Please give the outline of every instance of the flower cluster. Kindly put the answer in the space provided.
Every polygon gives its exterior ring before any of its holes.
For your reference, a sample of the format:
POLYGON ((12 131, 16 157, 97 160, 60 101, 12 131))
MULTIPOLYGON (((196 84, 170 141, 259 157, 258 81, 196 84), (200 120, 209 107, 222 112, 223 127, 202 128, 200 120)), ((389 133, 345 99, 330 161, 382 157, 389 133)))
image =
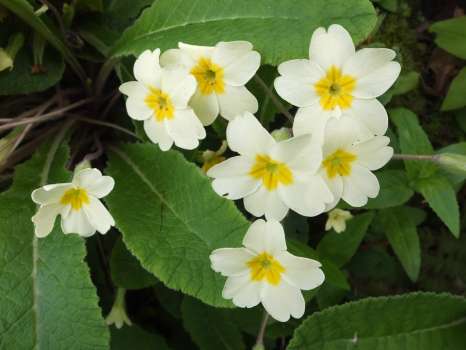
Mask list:
MULTIPOLYGON (((312 35, 309 50, 309 59, 297 59, 281 63, 278 68, 280 75, 274 82, 275 90, 285 101, 298 108, 291 130, 283 128, 270 134, 253 115, 258 109, 258 102, 245 86, 258 70, 261 58, 250 43, 245 41, 221 42, 212 47, 179 43, 178 47, 161 53, 159 49, 143 51, 134 64, 134 80, 121 84, 120 91, 126 95, 127 114, 134 120, 141 121, 148 138, 165 152, 174 145, 187 150, 195 149, 206 136, 205 126, 212 124, 219 115, 227 120, 226 139, 218 151, 206 151, 203 155, 203 169, 212 180, 213 191, 231 200, 243 199, 245 210, 258 218, 250 227, 243 241, 244 248, 224 248, 213 251, 210 257, 212 269, 227 277, 222 296, 240 307, 252 307, 260 303, 277 320, 286 321, 292 316, 299 319, 305 312, 305 303, 301 290, 310 290, 322 284, 325 277, 317 261, 288 254, 283 228, 280 224, 290 209, 303 216, 312 217, 331 210, 326 228, 342 232, 351 214, 335 208, 341 199, 353 207, 360 207, 379 194, 379 183, 373 172, 385 165, 392 156, 393 151, 385 134, 388 126, 387 112, 377 98, 394 83, 400 72, 400 65, 394 61, 395 51, 383 48, 366 48, 357 51, 349 34, 341 25, 331 25, 328 29, 318 28, 312 35), (226 147, 238 154, 226 159, 226 147)), ((32 198, 40 207, 33 220, 37 237, 44 237, 52 230, 56 216, 61 215, 63 233, 76 233, 86 237, 96 232, 105 233, 114 225, 114 220, 99 200, 112 190, 114 183, 112 177, 104 176, 95 168, 77 171, 72 183, 48 185, 33 192, 32 198)), ((117 316, 120 325, 126 318, 117 316)))

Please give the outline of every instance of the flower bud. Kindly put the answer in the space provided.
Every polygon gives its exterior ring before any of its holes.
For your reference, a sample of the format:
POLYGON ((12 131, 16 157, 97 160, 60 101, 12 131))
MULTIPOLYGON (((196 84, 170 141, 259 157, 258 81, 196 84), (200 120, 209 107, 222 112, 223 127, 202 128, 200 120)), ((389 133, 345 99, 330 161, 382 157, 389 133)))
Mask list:
POLYGON ((292 137, 290 128, 282 127, 282 128, 272 131, 271 136, 278 142, 286 140, 292 137))
POLYGON ((464 155, 452 153, 443 153, 439 154, 437 160, 439 165, 449 171, 455 173, 466 174, 466 156, 464 155))
POLYGON ((18 52, 22 47, 24 43, 24 37, 22 33, 17 33, 12 35, 9 39, 8 44, 6 48, 0 48, 0 71, 7 69, 12 70, 14 66, 14 60, 18 52))

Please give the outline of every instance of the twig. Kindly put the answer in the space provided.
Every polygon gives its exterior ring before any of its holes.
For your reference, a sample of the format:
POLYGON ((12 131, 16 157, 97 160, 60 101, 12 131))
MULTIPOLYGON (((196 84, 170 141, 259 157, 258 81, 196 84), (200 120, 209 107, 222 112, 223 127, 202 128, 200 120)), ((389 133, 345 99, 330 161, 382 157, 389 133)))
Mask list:
POLYGON ((106 119, 106 118, 110 111, 113 106, 114 106, 121 96, 121 93, 118 91, 116 91, 114 95, 113 95, 108 103, 105 108, 101 115, 101 119, 106 119))
POLYGON ((281 102, 275 95, 274 93, 267 85, 257 73, 254 77, 254 79, 264 90, 278 109, 279 109, 282 114, 289 119, 290 122, 293 122, 293 117, 281 102))
POLYGON ((99 97, 102 93, 105 86, 105 84, 114 68, 117 61, 118 60, 114 58, 110 58, 103 64, 97 76, 95 86, 95 95, 99 97))
POLYGON ((56 110, 36 117, 28 118, 6 124, 0 126, 0 131, 10 129, 20 125, 24 125, 32 123, 39 123, 47 121, 56 118, 63 117, 64 113, 68 111, 76 108, 91 102, 94 98, 88 98, 90 99, 85 99, 56 110))
POLYGON ((96 146, 96 151, 88 154, 85 156, 83 160, 91 162, 98 158, 102 155, 104 151, 102 145, 102 144, 94 132, 93 136, 94 142, 94 143, 96 146))

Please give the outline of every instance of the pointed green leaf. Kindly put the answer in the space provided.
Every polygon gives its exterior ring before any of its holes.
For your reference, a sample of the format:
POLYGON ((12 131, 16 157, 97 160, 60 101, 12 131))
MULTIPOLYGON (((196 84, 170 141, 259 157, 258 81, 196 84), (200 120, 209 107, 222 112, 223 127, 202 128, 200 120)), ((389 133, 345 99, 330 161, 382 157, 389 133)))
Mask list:
POLYGON ((435 42, 440 47, 456 56, 461 58, 466 59, 466 16, 462 16, 442 21, 436 22, 429 29, 436 34, 435 42))
POLYGON ((382 210, 378 213, 376 222, 384 231, 394 251, 410 279, 414 282, 416 281, 419 275, 421 264, 421 254, 419 238, 414 220, 412 218, 411 212, 404 207, 396 207, 382 210))
MULTIPOLYGON (((395 124, 397 128, 400 146, 402 153, 407 154, 429 155, 433 153, 433 148, 429 140, 427 135, 419 123, 417 116, 410 110, 403 108, 398 108, 390 111, 389 114, 391 119, 395 124)), ((424 160, 405 160, 405 165, 409 179, 414 180, 418 178, 428 177, 434 173, 437 169, 437 167, 434 163, 424 160)))
POLYGON ((144 268, 152 273, 169 287, 196 297, 213 306, 232 306, 231 302, 224 300, 221 295, 225 279, 211 269, 209 255, 214 249, 222 247, 239 247, 247 228, 248 223, 236 208, 233 202, 222 198, 213 191, 209 180, 195 165, 186 161, 181 154, 175 151, 162 152, 155 144, 136 144, 113 148, 110 154, 108 173, 115 178, 116 184, 115 189, 106 200, 121 232, 126 246, 138 259, 144 268))
POLYGON ((443 175, 437 175, 429 178, 418 180, 415 185, 417 190, 422 194, 429 204, 429 205, 450 230, 455 237, 459 237, 460 231, 459 207, 455 192, 449 181, 443 175))
POLYGON ((463 349, 465 344, 466 324, 466 300, 462 297, 445 294, 423 293, 414 293, 405 295, 390 297, 370 298, 330 308, 313 314, 297 328, 287 350, 294 350, 310 349, 315 350, 340 350, 347 349, 370 350, 398 350, 402 349, 417 350, 430 350, 463 349))
POLYGON ((292 58, 308 57, 309 41, 313 30, 320 26, 328 26, 334 23, 342 24, 352 35, 356 42, 363 40, 372 30, 376 22, 375 10, 369 0, 331 0, 327 1, 315 0, 276 0, 272 2, 268 0, 235 0, 198 0, 194 1, 176 0, 158 0, 124 33, 113 49, 113 56, 136 55, 147 49, 161 48, 162 51, 177 46, 179 41, 200 45, 212 45, 220 41, 249 40, 261 54, 264 63, 275 65, 292 58))
POLYGON ((446 96, 441 106, 441 110, 446 111, 462 108, 462 107, 466 106, 466 99, 464 93, 466 90, 466 67, 464 67, 457 75, 453 80, 450 85, 446 96))
POLYGON ((368 202, 365 207, 367 209, 381 209, 401 205, 405 203, 413 196, 414 192, 409 186, 409 182, 405 171, 399 170, 388 169, 376 173, 380 186, 380 192, 376 198, 369 198, 368 202))
POLYGON ((0 311, 0 349, 107 349, 109 340, 108 332, 101 315, 95 289, 90 279, 88 267, 84 261, 86 255, 85 241, 76 235, 63 235, 58 219, 54 229, 47 238, 37 239, 34 234, 31 219, 36 210, 36 206, 30 199, 30 195, 33 190, 47 183, 66 182, 71 176, 63 170, 67 157, 67 151, 56 142, 49 146, 43 147, 28 161, 17 168, 13 185, 10 190, 0 195, 0 311))

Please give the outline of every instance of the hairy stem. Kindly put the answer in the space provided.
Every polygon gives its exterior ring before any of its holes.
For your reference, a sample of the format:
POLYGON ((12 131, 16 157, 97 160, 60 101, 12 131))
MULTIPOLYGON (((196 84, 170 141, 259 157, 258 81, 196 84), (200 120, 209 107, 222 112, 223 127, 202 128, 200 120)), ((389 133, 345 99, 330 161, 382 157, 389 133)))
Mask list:
POLYGON ((437 162, 439 158, 439 155, 426 155, 406 154, 394 154, 392 158, 392 160, 409 160, 426 161, 437 162))
POLYGON ((264 313, 263 318, 261 322, 260 328, 256 339, 256 343, 254 349, 263 349, 263 340, 265 333, 266 328, 269 316, 269 314, 264 309, 264 313))

